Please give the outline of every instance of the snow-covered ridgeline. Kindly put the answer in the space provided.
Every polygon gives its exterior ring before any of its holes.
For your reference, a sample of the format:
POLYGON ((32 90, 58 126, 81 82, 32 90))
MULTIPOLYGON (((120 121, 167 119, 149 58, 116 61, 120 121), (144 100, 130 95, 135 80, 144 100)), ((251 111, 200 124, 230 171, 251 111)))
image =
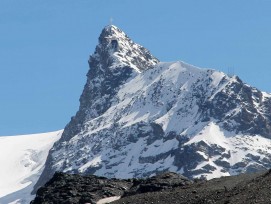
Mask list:
MULTIPOLYGON (((231 132, 223 128, 223 120, 215 119, 203 120, 200 108, 204 100, 213 101, 223 92, 228 92, 230 87, 239 82, 235 76, 230 77, 221 72, 209 69, 201 69, 179 61, 170 63, 159 63, 154 67, 132 78, 122 85, 114 98, 111 106, 104 114, 85 123, 84 130, 69 141, 62 144, 64 148, 54 151, 53 156, 56 160, 54 169, 71 172, 78 169, 80 173, 94 172, 98 175, 113 177, 126 178, 151 175, 156 172, 167 170, 182 173, 189 176, 187 165, 194 163, 193 167, 189 171, 195 177, 204 176, 210 178, 235 174, 258 167, 263 168, 267 166, 265 161, 271 154, 270 150, 271 144, 269 139, 256 135, 231 132), (186 159, 186 148, 194 147, 196 160, 178 161, 186 159), (251 159, 251 155, 257 156, 261 155, 258 163, 251 159), (65 148, 66 158, 61 157, 65 148), (78 146, 82 147, 77 151, 78 146), (259 149, 263 150, 260 154, 259 149), (180 140, 188 140, 186 142, 180 140)), ((235 109, 241 111, 243 104, 237 103, 235 109)), ((226 113, 226 117, 232 113, 226 113)), ((231 94, 235 94, 233 90, 231 94)))

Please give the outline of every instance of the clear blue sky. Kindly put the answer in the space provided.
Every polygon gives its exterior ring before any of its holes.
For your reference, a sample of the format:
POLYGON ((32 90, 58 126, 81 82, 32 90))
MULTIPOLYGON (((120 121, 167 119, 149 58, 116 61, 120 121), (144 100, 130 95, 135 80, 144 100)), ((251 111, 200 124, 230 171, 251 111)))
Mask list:
POLYGON ((0 89, 1 93, 0 104, 0 135, 9 135, 52 131, 64 128, 79 107, 79 98, 86 80, 85 74, 88 70, 88 57, 94 50, 99 35, 103 27, 107 25, 111 16, 114 20, 114 24, 123 30, 136 42, 146 47, 157 57, 162 61, 171 61, 182 60, 197 66, 212 68, 227 72, 228 67, 234 68, 236 74, 244 81, 264 91, 271 92, 271 11, 271 0, 206 0, 202 1, 188 0, 75 0, 0 0, 0 89))

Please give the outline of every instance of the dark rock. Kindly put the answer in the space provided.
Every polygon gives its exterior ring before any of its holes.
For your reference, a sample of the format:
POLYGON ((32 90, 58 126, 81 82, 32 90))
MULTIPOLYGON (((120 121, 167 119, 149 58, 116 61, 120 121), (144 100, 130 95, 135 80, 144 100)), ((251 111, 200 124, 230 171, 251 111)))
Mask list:
POLYGON ((143 180, 139 180, 135 179, 133 185, 130 189, 130 190, 125 192, 124 197, 136 194, 150 192, 158 191, 175 188, 176 187, 185 186, 193 183, 192 182, 192 181, 181 175, 171 172, 167 172, 159 175, 148 178, 143 180))
POLYGON ((146 203, 147 204, 152 203, 167 204, 172 203, 185 204, 189 203, 196 204, 249 204, 260 203, 265 204, 271 202, 270 190, 271 186, 271 170, 265 173, 249 174, 244 174, 236 176, 225 177, 194 183, 186 186, 160 191, 145 193, 141 193, 121 198, 120 200, 112 202, 112 204, 125 204, 129 203, 138 204, 146 203))
POLYGON ((123 196, 123 197, 137 194, 172 189, 185 186, 192 184, 190 180, 178 174, 169 172, 165 173, 146 179, 129 179, 125 180, 115 179, 108 179, 104 177, 100 177, 92 175, 86 176, 82 176, 74 174, 69 174, 58 172, 56 172, 51 180, 46 183, 44 187, 39 188, 37 192, 36 197, 30 204, 42 204, 53 203, 62 204, 66 203, 73 204, 79 203, 80 204, 91 203, 95 203, 99 200, 103 198, 114 196, 123 196))

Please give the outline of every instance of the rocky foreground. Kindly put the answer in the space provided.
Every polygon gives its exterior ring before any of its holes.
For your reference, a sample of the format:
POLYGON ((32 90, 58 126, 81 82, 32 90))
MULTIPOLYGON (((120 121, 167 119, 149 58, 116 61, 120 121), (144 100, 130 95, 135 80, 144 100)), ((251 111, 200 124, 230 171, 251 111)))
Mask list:
POLYGON ((126 204, 131 203, 135 204, 162 203, 171 204, 176 203, 198 203, 203 204, 222 203, 220 204, 231 203, 237 204, 242 203, 246 204, 253 203, 271 203, 271 170, 266 172, 253 174, 243 174, 236 176, 225 177, 213 179, 208 181, 204 180, 196 180, 192 181, 180 175, 170 172, 146 179, 128 179, 124 180, 116 179, 108 179, 104 177, 99 177, 92 175, 87 176, 73 175, 62 173, 56 173, 50 181, 43 187, 38 190, 35 200, 30 203, 35 204, 47 204, 52 203, 64 204, 83 203, 100 204, 109 202, 102 202, 102 199, 111 197, 116 198, 121 197, 119 200, 111 202, 115 204, 126 204))

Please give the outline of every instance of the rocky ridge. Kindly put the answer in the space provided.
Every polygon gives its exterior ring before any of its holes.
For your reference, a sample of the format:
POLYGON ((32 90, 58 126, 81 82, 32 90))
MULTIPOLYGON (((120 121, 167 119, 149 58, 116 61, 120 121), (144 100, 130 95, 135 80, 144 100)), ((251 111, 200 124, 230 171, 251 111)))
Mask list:
POLYGON ((145 204, 158 203, 165 204, 169 203, 176 204, 182 203, 205 204, 210 204, 214 203, 219 204, 245 204, 260 203, 265 204, 271 202, 270 187, 271 189, 271 170, 266 172, 250 174, 241 174, 237 176, 224 177, 213 179, 208 181, 204 180, 196 180, 192 181, 178 174, 169 172, 146 179, 128 179, 124 180, 114 179, 107 179, 103 177, 99 177, 92 175, 88 176, 70 175, 62 173, 56 173, 52 179, 43 187, 38 190, 36 198, 31 204, 57 203, 62 204, 67 203, 71 204, 76 203, 89 203, 94 204, 99 203, 106 198, 117 197, 121 199, 111 202, 115 204, 145 204))
POLYGON ((71 175, 59 172, 57 172, 49 182, 47 182, 45 186, 40 188, 37 193, 35 200, 30 203, 33 204, 58 203, 60 204, 65 203, 74 204, 83 204, 87 203, 96 204, 99 200, 110 197, 125 197, 142 193, 149 192, 161 191, 187 185, 192 184, 188 179, 180 175, 173 173, 165 173, 158 176, 152 177, 148 179, 135 179, 135 178, 123 180, 115 179, 108 179, 104 177, 100 177, 92 175, 83 176, 72 174, 71 175))

